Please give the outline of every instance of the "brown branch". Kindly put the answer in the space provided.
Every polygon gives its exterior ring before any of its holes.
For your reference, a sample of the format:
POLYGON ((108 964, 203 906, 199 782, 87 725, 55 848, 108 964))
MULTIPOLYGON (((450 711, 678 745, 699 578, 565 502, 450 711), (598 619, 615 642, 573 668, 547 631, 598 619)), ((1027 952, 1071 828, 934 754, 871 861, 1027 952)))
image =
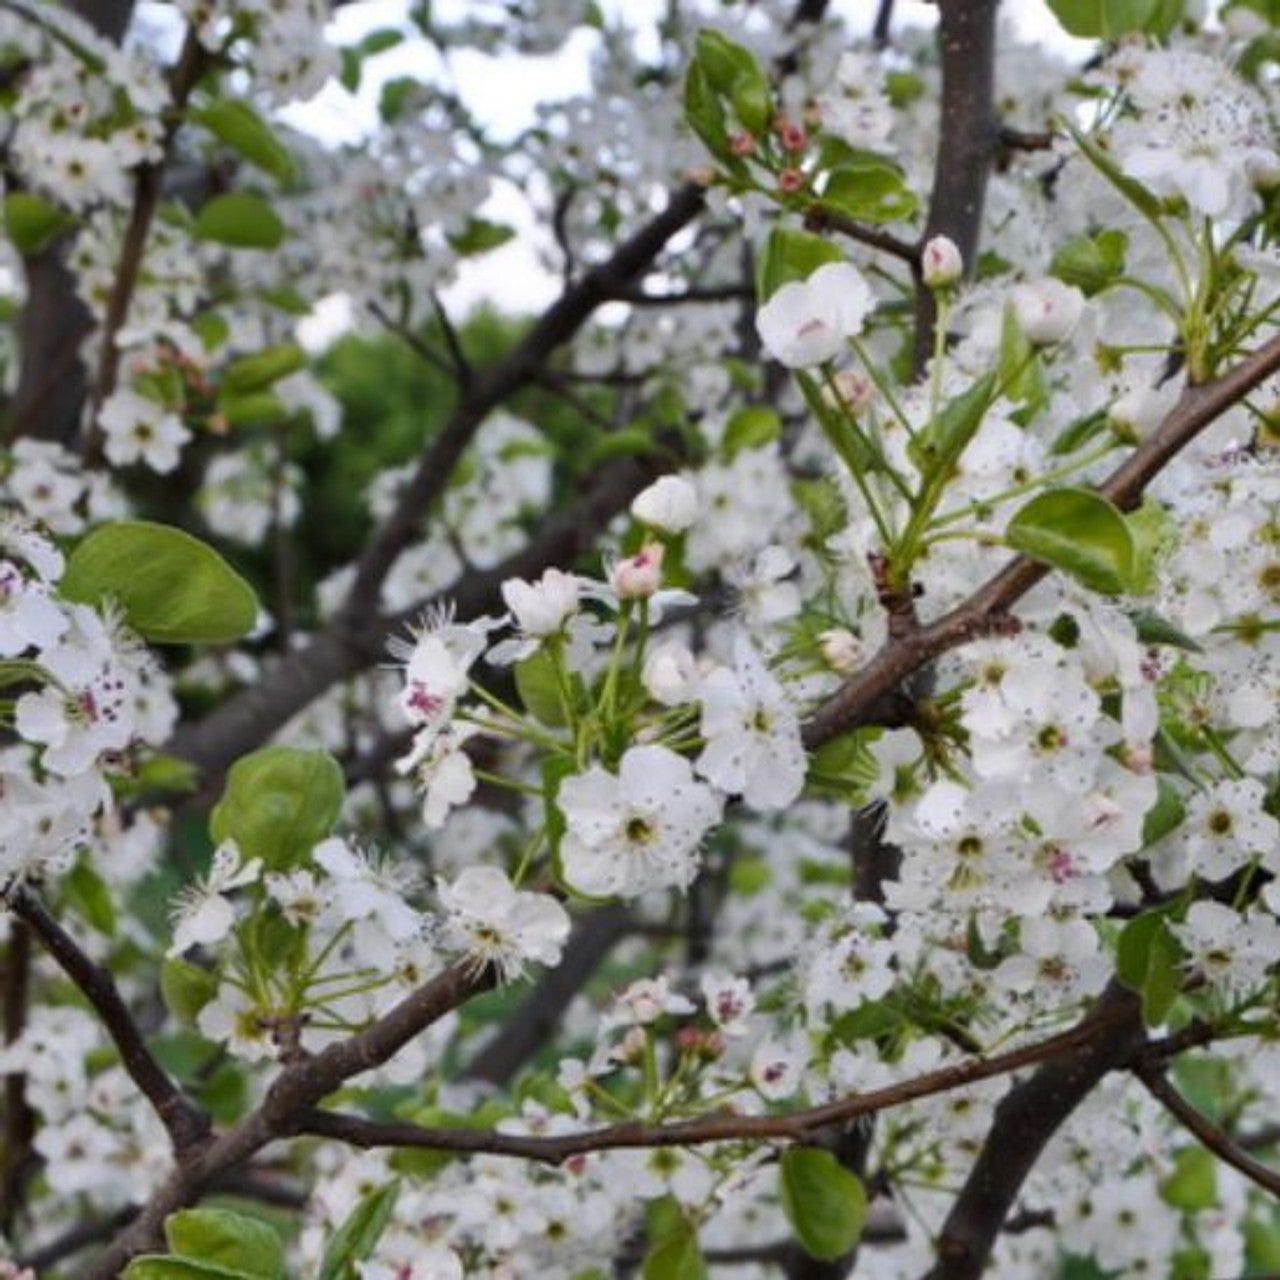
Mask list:
POLYGON ((1145 1035, 1137 996, 1114 982, 1075 1030, 1080 1034, 1076 1046, 1041 1066, 1030 1078, 1015 1086, 996 1106, 995 1118, 978 1157, 946 1219, 936 1245, 937 1259, 924 1280, 977 1280, 984 1270, 992 1247, 1015 1202, 1026 1177, 1061 1124, 1106 1074, 1130 1061, 1141 1046, 1145 1035))
POLYGON ((716 303, 755 298, 754 288, 740 283, 715 286, 697 287, 691 286, 681 290, 662 293, 647 292, 638 287, 618 285, 610 292, 610 300, 641 306, 671 306, 700 303, 716 303))
POLYGON ((427 343, 422 337, 409 327, 397 321, 376 301, 370 301, 367 305, 368 311, 390 332, 400 339, 422 360, 431 367, 453 379, 457 376, 455 367, 446 358, 427 343))
MULTIPOLYGON (((387 630, 376 615, 381 586, 397 557, 411 542, 487 415, 517 392, 534 383, 553 352, 569 339, 608 296, 608 283, 637 278, 676 233, 700 214, 705 202, 703 190, 691 184, 673 192, 665 209, 561 295, 512 351, 491 368, 480 373, 461 396, 448 421, 425 452, 387 521, 373 534, 357 564, 354 583, 336 618, 307 645, 276 665, 266 680, 234 697, 201 722, 180 729, 166 749, 217 774, 236 757, 253 748, 333 684, 380 659, 387 630)), ((472 598, 486 595, 494 575, 480 575, 475 586, 465 580, 449 593, 462 616, 468 616, 472 598)), ((579 533, 552 518, 553 538, 534 540, 539 545, 579 545, 579 533)))
MULTIPOLYGON (((14 1072, 4 1076, 4 1108, 3 1149, 0 1153, 0 1234, 10 1232, 22 1205, 29 1167, 35 1117, 27 1101, 24 1073, 14 1072)), ((31 931, 25 923, 16 920, 11 923, 3 979, 4 1044, 11 1045, 22 1035, 27 1019, 31 958, 31 931)))
POLYGON ((1258 1161, 1184 1098, 1171 1084, 1161 1069, 1139 1067, 1135 1073, 1148 1092, 1208 1149, 1220 1159, 1275 1197, 1280 1198, 1280 1172, 1258 1161))
MULTIPOLYGON (((942 617, 885 646, 868 663, 810 717, 803 728, 806 745, 813 748, 858 725, 867 724, 906 679, 937 656, 1006 624, 1010 608, 1050 571, 1046 565, 1018 555, 967 600, 942 617)), ((1100 487, 1100 491, 1124 510, 1137 506, 1148 483, 1202 430, 1280 368, 1280 337, 1273 338, 1215 381, 1187 389, 1167 416, 1115 470, 1100 487)))
POLYGON ((96 371, 90 393, 83 452, 86 459, 93 459, 99 446, 98 417, 103 405, 116 386, 120 357, 117 338, 124 325, 141 272, 148 236, 159 204, 164 171, 171 158, 188 99, 211 61, 193 26, 189 27, 181 50, 169 76, 170 105, 160 141, 161 154, 159 160, 138 166, 134 182, 134 195, 99 336, 100 346, 96 371))
POLYGON ((1103 1000, 1074 1027, 1046 1039, 987 1058, 974 1058, 895 1084, 809 1108, 778 1115, 741 1115, 723 1112, 663 1123, 628 1122, 573 1134, 529 1137, 490 1130, 431 1128, 404 1122, 379 1122, 341 1113, 317 1111, 300 1118, 298 1132, 338 1139, 363 1149, 387 1146, 518 1157, 554 1165, 578 1155, 613 1149, 700 1145, 719 1142, 776 1140, 806 1143, 827 1130, 853 1120, 1040 1063, 1071 1056, 1103 1040, 1110 1044, 1132 1013, 1128 1003, 1117 1005, 1103 1000))
POLYGON ((804 219, 806 228, 814 232, 834 231, 848 238, 897 258, 911 266, 914 271, 918 271, 920 263, 920 245, 903 240, 890 232, 858 222, 848 216, 826 206, 819 201, 806 210, 804 219))
POLYGON ((209 1136, 210 1116, 186 1097, 154 1058, 109 971, 93 962, 31 892, 20 886, 8 895, 9 910, 29 927, 53 959, 91 1004, 120 1053, 123 1067, 153 1107, 168 1132, 175 1151, 180 1154, 202 1143, 209 1136))
POLYGON ((444 338, 452 366, 452 371, 460 388, 466 388, 473 381, 473 371, 464 351, 458 334, 447 311, 436 291, 431 291, 429 296, 444 338))

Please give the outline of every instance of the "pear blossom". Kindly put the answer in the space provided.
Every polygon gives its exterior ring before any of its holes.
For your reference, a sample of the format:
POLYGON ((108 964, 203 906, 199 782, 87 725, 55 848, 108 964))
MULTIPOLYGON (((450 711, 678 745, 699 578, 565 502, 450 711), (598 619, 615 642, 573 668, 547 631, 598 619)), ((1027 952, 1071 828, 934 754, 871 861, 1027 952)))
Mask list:
POLYGON ((520 977, 529 962, 552 966, 558 964, 570 927, 569 916, 561 904, 547 894, 517 890, 503 871, 493 866, 469 867, 451 881, 438 880, 436 890, 445 913, 440 932, 440 942, 446 947, 463 953, 478 966, 494 965, 504 983, 520 977))
POLYGON ((847 340, 861 332, 864 319, 875 304, 870 289, 860 271, 850 263, 826 263, 803 281, 791 281, 779 287, 757 313, 755 327, 768 354, 789 368, 806 368, 829 361, 844 350, 847 340))
POLYGON ((262 870, 262 862, 257 857, 244 862, 235 841, 223 841, 214 852, 209 872, 205 879, 185 890, 178 897, 175 904, 173 938, 167 954, 178 957, 194 946, 210 946, 219 942, 231 931, 236 919, 235 908, 226 896, 230 891, 257 882, 262 870))
POLYGON ((963 276, 964 265, 960 251, 953 240, 943 234, 931 238, 926 242, 921 253, 921 275, 924 282, 931 289, 946 289, 958 282, 963 276))
POLYGON ((385 860, 380 863, 339 837, 329 837, 316 846, 312 853, 313 860, 330 878, 331 910, 338 920, 356 922, 367 934, 394 942, 403 941, 418 932, 423 926, 423 917, 405 898, 417 886, 417 878, 411 868, 385 860))
POLYGON ((698 514, 698 497, 696 488, 690 481, 679 476, 669 475, 660 478, 637 495, 632 501, 630 510, 635 519, 653 529, 670 534, 679 534, 692 525, 698 514))
POLYGON ((596 896, 633 896, 659 888, 684 888, 693 880, 699 865, 698 850, 706 833, 720 818, 722 801, 710 787, 696 781, 688 760, 663 746, 632 746, 622 757, 616 776, 598 765, 562 780, 556 799, 567 825, 560 852, 565 878, 577 891, 596 896))
POLYGON ((1084 312, 1085 299, 1080 290, 1052 276, 1017 284, 1010 293, 1010 301, 1016 321, 1029 341, 1038 346, 1052 346, 1066 341, 1076 329, 1084 312))
POLYGON ((718 668, 702 681, 698 694, 702 707, 700 729, 706 744, 696 762, 697 771, 722 791, 740 795, 750 807, 761 810, 785 808, 802 790, 807 766, 795 705, 750 644, 740 639, 735 649, 735 668, 718 668))
POLYGON ((127 387, 116 389, 103 405, 99 419, 104 439, 104 452, 113 465, 122 466, 141 461, 158 473, 165 474, 177 468, 182 447, 193 437, 175 414, 165 411, 162 406, 127 387))

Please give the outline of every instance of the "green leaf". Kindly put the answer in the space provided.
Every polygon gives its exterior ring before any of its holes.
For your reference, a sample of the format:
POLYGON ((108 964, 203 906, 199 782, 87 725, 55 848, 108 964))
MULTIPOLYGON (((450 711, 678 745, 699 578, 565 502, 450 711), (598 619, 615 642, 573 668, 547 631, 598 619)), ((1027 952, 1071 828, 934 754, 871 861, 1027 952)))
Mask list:
POLYGON ((714 30, 705 28, 698 32, 695 48, 695 61, 703 70, 711 87, 721 95, 729 96, 741 77, 763 76, 763 72, 754 55, 747 49, 714 30))
POLYGON ((26 192, 12 192, 4 197, 3 205, 6 233, 18 252, 24 256, 31 256, 40 252, 73 223, 71 216, 57 206, 36 195, 26 192))
POLYGON ((880 223, 909 219, 916 213, 919 203, 917 196, 907 185, 900 171, 891 162, 872 156, 866 156, 840 166, 830 173, 821 196, 822 206, 863 223, 880 223))
POLYGON ((296 166, 292 155, 279 140, 270 126, 245 102, 238 100, 219 100, 191 112, 191 118, 236 151, 251 164, 283 182, 290 182, 296 176, 296 166))
POLYGON ((195 219, 193 231, 198 238, 236 248, 275 249, 283 241, 286 231, 284 224, 269 203, 261 197, 247 192, 235 192, 214 197, 202 206, 195 219))
POLYGON ((1177 828, 1186 817, 1186 809, 1180 793, 1169 779, 1159 775, 1157 779, 1157 799, 1145 815, 1142 833, 1142 848, 1147 848, 1177 828))
POLYGON ((1158 0, 1047 0, 1048 6, 1068 33, 1081 38, 1095 38, 1111 40, 1129 32, 1142 30, 1156 11, 1158 0))
POLYGON ((194 1259, 171 1256, 147 1255, 133 1260, 121 1274, 122 1280, 258 1280, 249 1273, 194 1259))
POLYGON ((306 366, 307 361, 306 352, 293 341, 273 345, 231 361, 223 371, 221 383, 222 390, 238 396, 260 391, 306 366))
POLYGON ((105 882, 83 856, 62 884, 71 904, 84 919, 98 931, 108 936, 114 936, 116 925, 116 913, 110 890, 105 882))
POLYGON ((758 448, 777 440, 781 436, 782 424, 780 416, 775 409, 764 406, 748 406, 739 409, 731 415, 726 425, 721 447, 727 460, 732 460, 740 451, 758 448))
POLYGON ((560 727, 567 723, 556 662, 545 648, 540 648, 514 666, 514 679, 523 707, 541 724, 551 727, 560 727))
POLYGON ((294 413, 269 389, 243 394, 237 394, 220 391, 217 400, 217 410, 228 425, 234 427, 279 425, 289 420, 294 413))
POLYGON ((1133 581, 1130 588, 1135 594, 1151 594, 1157 587, 1157 566, 1166 551, 1177 545, 1177 530, 1168 512, 1158 503, 1147 498, 1138 510, 1128 513, 1126 521, 1134 542, 1135 556, 1133 581))
POLYGON ((832 1153, 821 1148, 797 1146, 789 1149, 782 1156, 780 1167, 780 1192, 784 1211, 801 1245, 809 1255, 820 1260, 836 1260, 851 1251, 860 1238, 866 1214, 866 1196, 860 1179, 838 1162, 832 1153))
POLYGON ((1087 296, 1091 297, 1104 289, 1124 272, 1128 235, 1122 230, 1108 229, 1091 235, 1080 234, 1067 241, 1055 254, 1050 265, 1050 273, 1067 283, 1078 287, 1087 296))
POLYGON ((1178 1151, 1174 1158, 1174 1169, 1160 1185, 1160 1196, 1169 1204, 1188 1213, 1198 1213, 1216 1206, 1218 1202, 1215 1161, 1214 1157, 1205 1147, 1189 1146, 1178 1151))
POLYGON ((95 605, 112 598, 122 608, 128 624, 144 638, 159 643, 225 644, 247 634, 256 624, 259 604, 251 588, 213 549, 180 529, 144 521, 122 521, 99 526, 78 544, 70 556, 59 592, 68 600, 95 605))
POLYGON ((758 262, 756 286, 758 301, 764 302, 785 283, 804 280, 820 267, 828 263, 847 261, 844 254, 830 241, 820 236, 807 232, 775 227, 770 233, 758 262))
POLYGON ((992 373, 983 376, 964 392, 949 401, 934 420, 908 447, 908 453, 923 475, 930 477, 946 477, 978 430, 995 396, 998 376, 992 373))
POLYGON ((370 1256, 389 1222, 400 1190, 400 1182, 393 1180, 367 1193, 357 1204, 330 1241, 321 1264, 318 1280, 354 1280, 357 1264, 370 1256))
POLYGON ((449 244, 461 256, 472 256, 490 251, 510 241, 515 235, 515 229, 509 225, 480 218, 474 217, 469 219, 462 230, 449 236, 449 244))
POLYGON ((666 1196, 650 1202, 646 1212, 646 1225, 650 1248, 643 1261, 642 1280, 706 1280, 707 1268, 700 1251, 696 1229, 674 1197, 666 1196))
POLYGON ((1038 352, 1019 325, 1014 308, 1010 305, 1005 307, 1002 322, 1000 361, 998 369, 1000 387, 1003 395, 1012 401, 1024 404, 1028 413, 1032 414, 1047 403, 1049 398, 1045 385, 1042 365, 1038 352))
POLYGON ((176 957, 167 957, 160 969, 160 991, 165 1004, 177 1021, 187 1026, 194 1026, 198 1015, 203 1008, 216 994, 217 978, 215 973, 176 957))
POLYGON ((286 870, 303 862, 311 849, 331 832, 340 812, 344 796, 343 774, 337 762, 327 752, 272 745, 240 758, 230 768, 223 796, 210 816, 210 832, 216 844, 233 838, 245 859, 260 857, 270 870, 286 870))
POLYGON ((1153 610, 1143 609, 1128 614, 1134 626, 1137 639, 1145 645, 1162 645, 1184 649, 1191 652, 1203 652, 1202 646, 1165 617, 1153 610))
POLYGON ((1076 488, 1050 489, 1029 501, 1013 516, 1006 529, 1006 541, 1016 550, 1067 573, 1092 590, 1109 595, 1121 594, 1132 587, 1135 563, 1134 540, 1122 513, 1103 496, 1093 491, 1076 488))
POLYGON ((223 1209, 202 1208, 184 1210, 169 1216, 165 1222, 165 1234, 170 1250, 181 1257, 218 1265, 233 1274, 253 1277, 257 1280, 281 1280, 284 1275, 283 1245, 279 1235, 267 1222, 223 1209))
POLYGON ((1181 982, 1182 949, 1167 923, 1171 908, 1165 907, 1143 913, 1132 920, 1122 930, 1117 943, 1116 973, 1122 983, 1142 996, 1142 1015, 1147 1026, 1157 1026, 1163 1023, 1179 993, 1181 982))
POLYGON ((702 66, 695 60, 690 65, 685 76, 683 101, 685 118, 690 127, 712 154, 718 157, 725 157, 728 149, 728 132, 724 112, 719 99, 702 66))

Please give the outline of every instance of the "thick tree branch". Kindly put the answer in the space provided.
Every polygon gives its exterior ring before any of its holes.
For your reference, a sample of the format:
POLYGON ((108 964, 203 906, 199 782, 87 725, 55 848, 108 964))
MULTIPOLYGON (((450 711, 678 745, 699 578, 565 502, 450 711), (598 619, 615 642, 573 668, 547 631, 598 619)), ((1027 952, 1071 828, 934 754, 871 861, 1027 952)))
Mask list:
MULTIPOLYGON (((924 241, 943 234, 958 246, 967 271, 972 272, 976 262, 987 183, 999 131, 994 105, 994 71, 998 0, 938 0, 942 90, 939 141, 924 241)), ((933 350, 936 314, 933 293, 918 280, 916 296, 915 367, 918 376, 924 369, 933 350)))
POLYGON ((976 1161, 942 1228, 937 1244, 937 1260, 924 1280, 976 1280, 985 1269, 992 1247, 1017 1198, 1024 1181, 1058 1127, 1106 1074, 1132 1060, 1145 1038, 1138 996, 1114 983, 1075 1030, 1082 1035, 1075 1048, 1046 1062, 1028 1079, 1014 1087, 997 1105, 994 1121, 976 1161))
MULTIPOLYGON (((394 512, 369 541, 357 566, 355 582, 336 619, 302 648, 277 664, 256 687, 245 690, 202 721, 180 730, 166 749, 217 775, 236 757, 261 744, 286 721, 337 682, 377 661, 382 655, 388 627, 378 619, 378 601, 383 581, 401 551, 409 545, 488 413, 518 391, 536 382, 550 357, 608 297, 610 283, 639 277, 671 237, 696 217, 704 205, 702 189, 689 185, 673 193, 665 210, 616 250, 612 257, 568 288, 515 348, 492 368, 477 373, 402 491, 394 512)), ((537 571, 555 562, 565 547, 577 549, 604 526, 592 523, 604 513, 606 521, 632 497, 622 472, 610 471, 611 486, 595 485, 569 519, 553 517, 526 550, 495 572, 469 575, 448 593, 463 617, 473 616, 494 598, 502 578, 537 571)), ((634 466, 624 474, 633 481, 644 472, 634 466)))
POLYGON ((1273 1196, 1280 1199, 1280 1172, 1257 1160, 1185 1099, 1169 1081, 1160 1067, 1141 1066, 1134 1072, 1154 1098, 1210 1151, 1273 1196))
POLYGON ((108 970, 93 963, 35 896, 22 886, 8 894, 8 908, 29 927, 54 960, 94 1008, 120 1053, 123 1067, 153 1107, 168 1132, 175 1150, 180 1154, 205 1141, 210 1131, 210 1117, 183 1094, 150 1052, 134 1018, 108 970))
MULTIPOLYGON (((34 1133, 34 1115, 26 1099, 25 1074, 15 1072, 6 1075, 4 1081, 3 1149, 0 1153, 0 1234, 10 1232, 23 1202, 31 1143, 34 1133)), ((16 920, 11 922, 3 975, 3 1021, 4 1043, 11 1046, 21 1035, 26 1024, 30 986, 31 932, 26 924, 16 920)))

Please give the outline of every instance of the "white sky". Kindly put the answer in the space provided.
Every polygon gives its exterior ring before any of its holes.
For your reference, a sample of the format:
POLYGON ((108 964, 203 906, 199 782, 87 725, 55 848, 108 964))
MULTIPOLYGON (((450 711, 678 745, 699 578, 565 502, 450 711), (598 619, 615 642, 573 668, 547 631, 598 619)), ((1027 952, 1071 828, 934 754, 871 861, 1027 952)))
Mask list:
MULTIPOLYGON (((291 125, 335 144, 357 143, 377 128, 379 91, 386 81, 401 76, 447 82, 492 134, 509 137, 532 122, 537 103, 568 98, 589 91, 589 56, 597 35, 582 27, 555 55, 492 57, 473 49, 451 50, 447 64, 429 43, 417 37, 366 61, 359 92, 352 96, 335 79, 308 103, 295 104, 282 113, 291 125)), ((529 240, 539 232, 524 199, 512 187, 498 187, 482 213, 517 227, 517 237, 497 250, 461 264, 458 282, 443 295, 447 308, 459 314, 485 299, 514 313, 542 308, 554 298, 560 286, 539 266, 529 240)), ((1002 12, 1022 40, 1042 43, 1069 56, 1087 54, 1093 44, 1072 39, 1062 31, 1043 0, 1003 0, 1002 12)), ((367 0, 337 10, 331 29, 336 43, 350 44, 373 30, 390 27, 414 33, 407 16, 411 0, 367 0)), ((345 302, 340 298, 323 303, 314 321, 304 322, 304 339, 322 344, 345 326, 345 302)), ((666 0, 600 0, 608 15, 624 14, 630 26, 650 30, 666 0)), ((853 30, 869 30, 877 7, 876 0, 834 0, 833 8, 845 16, 853 30)), ((897 0, 894 23, 933 26, 937 7, 919 0, 897 0)), ((163 31, 172 21, 171 10, 145 1, 139 8, 163 31)), ((468 0, 436 0, 436 11, 442 22, 461 16, 468 0)))

